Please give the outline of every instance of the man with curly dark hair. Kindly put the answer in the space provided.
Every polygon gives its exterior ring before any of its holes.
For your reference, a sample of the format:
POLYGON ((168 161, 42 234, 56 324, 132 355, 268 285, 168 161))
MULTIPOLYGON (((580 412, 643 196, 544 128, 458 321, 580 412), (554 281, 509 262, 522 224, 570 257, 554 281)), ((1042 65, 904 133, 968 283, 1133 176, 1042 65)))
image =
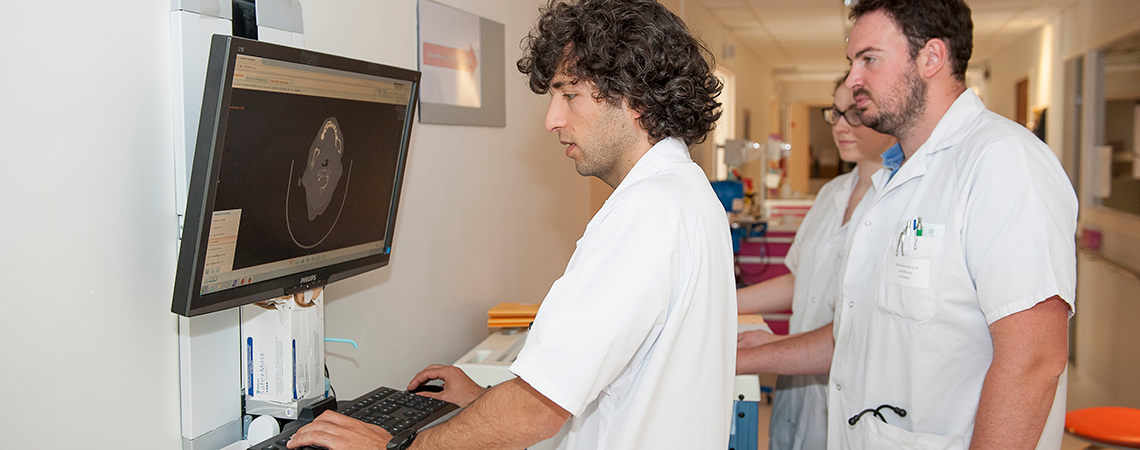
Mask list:
MULTIPOLYGON (((537 26, 523 42, 524 51, 518 65, 535 93, 552 95, 544 125, 558 136, 581 176, 596 176, 615 190, 587 226, 563 276, 555 281, 540 308, 523 347, 510 369, 517 377, 486 390, 454 366, 429 366, 411 380, 409 390, 436 378, 445 381, 442 392, 421 394, 465 406, 454 418, 419 435, 414 442, 390 443, 388 448, 441 449, 523 448, 555 436, 560 449, 723 449, 728 447, 735 361, 736 304, 731 240, 726 215, 702 169, 689 158, 687 145, 702 142, 719 117, 721 83, 713 75, 710 51, 690 34, 681 20, 658 3, 644 0, 551 0, 542 10, 537 26)), ((382 429, 327 412, 295 435, 288 448, 314 444, 334 450, 376 448, 391 438, 382 429)))
POLYGON ((703 44, 690 35, 682 21, 671 19, 672 13, 655 2, 639 2, 617 2, 620 7, 604 2, 584 2, 580 5, 552 2, 537 26, 524 42, 528 51, 517 63, 519 71, 528 75, 531 90, 539 95, 549 93, 560 76, 574 82, 585 81, 597 88, 597 97, 616 107, 624 100, 631 109, 641 114, 639 121, 653 142, 669 137, 679 138, 689 145, 702 142, 720 116, 720 103, 715 100, 723 85, 713 74, 710 65, 713 56, 703 44))

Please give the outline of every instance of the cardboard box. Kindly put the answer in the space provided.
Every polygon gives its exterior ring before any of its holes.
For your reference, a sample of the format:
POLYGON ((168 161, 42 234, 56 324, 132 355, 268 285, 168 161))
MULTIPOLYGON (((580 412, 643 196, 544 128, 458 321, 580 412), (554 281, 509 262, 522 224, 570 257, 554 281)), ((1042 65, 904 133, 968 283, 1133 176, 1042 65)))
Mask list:
POLYGON ((242 359, 244 372, 243 388, 246 398, 283 404, 295 402, 299 400, 324 396, 324 356, 323 289, 317 289, 302 293, 242 307, 241 312, 242 359))

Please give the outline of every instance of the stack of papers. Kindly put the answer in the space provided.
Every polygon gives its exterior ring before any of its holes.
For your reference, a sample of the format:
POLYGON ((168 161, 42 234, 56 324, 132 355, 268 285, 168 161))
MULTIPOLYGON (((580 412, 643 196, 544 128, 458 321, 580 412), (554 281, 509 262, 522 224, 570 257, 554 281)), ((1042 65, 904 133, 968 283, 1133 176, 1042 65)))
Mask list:
POLYGON ((540 303, 501 303, 488 310, 488 328, 528 328, 533 321, 537 313, 540 303))

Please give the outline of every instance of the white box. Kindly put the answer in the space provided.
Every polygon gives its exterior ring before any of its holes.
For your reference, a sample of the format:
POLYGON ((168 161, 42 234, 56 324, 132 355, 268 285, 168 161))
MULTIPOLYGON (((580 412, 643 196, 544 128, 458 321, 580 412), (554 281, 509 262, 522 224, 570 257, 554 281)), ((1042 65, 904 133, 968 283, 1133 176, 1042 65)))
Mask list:
POLYGON ((509 371, 509 367, 514 361, 525 342, 528 331, 515 328, 509 328, 497 332, 490 335, 453 364, 462 370, 474 381, 482 387, 490 387, 516 377, 509 371))
POLYGON ((241 312, 242 357, 244 373, 242 382, 245 396, 249 399, 284 404, 292 403, 304 399, 324 397, 324 354, 323 289, 317 289, 254 304, 243 306, 241 312))

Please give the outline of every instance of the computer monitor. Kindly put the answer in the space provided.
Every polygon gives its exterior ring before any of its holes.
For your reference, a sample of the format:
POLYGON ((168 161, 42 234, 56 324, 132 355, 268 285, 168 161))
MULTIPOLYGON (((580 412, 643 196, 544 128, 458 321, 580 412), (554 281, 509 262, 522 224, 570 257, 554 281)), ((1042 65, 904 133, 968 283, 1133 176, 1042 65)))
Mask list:
POLYGON ((420 72, 229 36, 215 35, 212 40, 173 296, 172 312, 190 317, 310 289, 387 265, 391 254, 391 244, 420 79, 420 72))

